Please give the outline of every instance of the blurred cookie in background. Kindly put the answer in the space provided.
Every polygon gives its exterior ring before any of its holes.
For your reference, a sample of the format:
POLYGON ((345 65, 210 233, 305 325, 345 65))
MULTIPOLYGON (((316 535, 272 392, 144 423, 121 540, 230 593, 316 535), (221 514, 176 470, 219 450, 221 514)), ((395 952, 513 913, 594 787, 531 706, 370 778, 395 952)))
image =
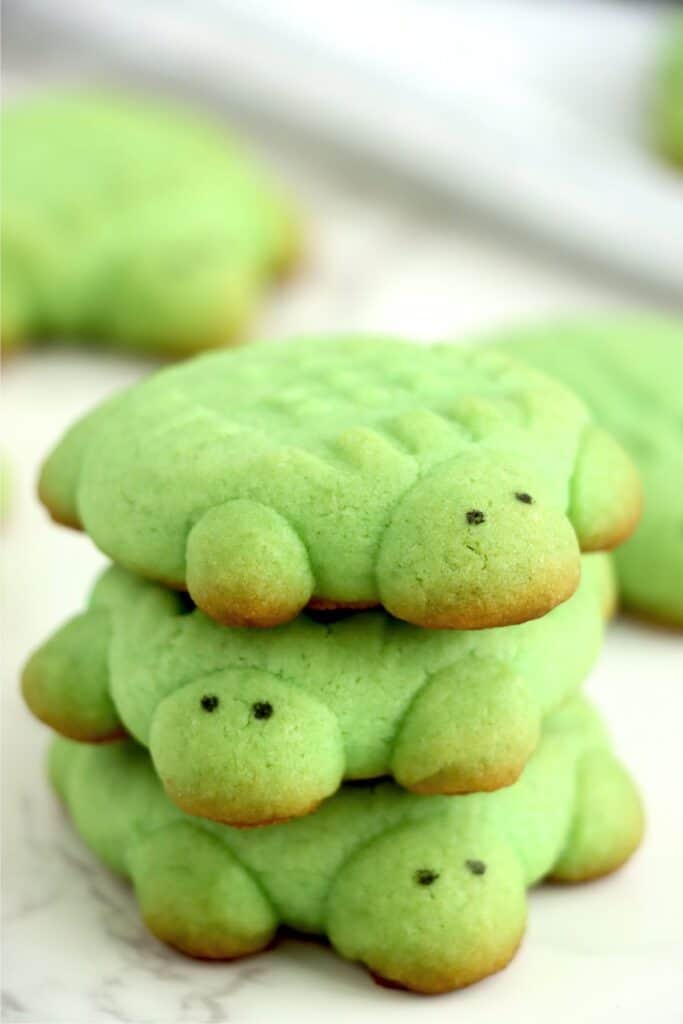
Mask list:
POLYGON ((683 17, 678 17, 673 21, 662 51, 656 73, 652 106, 652 130, 654 143, 661 154, 683 171, 683 17))
POLYGON ((299 250, 299 223, 290 200, 219 126, 188 113, 133 98, 101 94, 74 93, 39 97, 10 105, 3 113, 2 334, 5 351, 25 343, 53 338, 82 340, 177 356, 238 341, 266 288, 294 262, 299 250))
POLYGON ((643 485, 644 500, 643 517, 634 535, 615 554, 623 604, 647 618, 683 628, 683 318, 623 315, 576 318, 501 331, 494 340, 498 347, 553 375, 576 391, 586 401, 599 423, 611 432, 630 454, 639 471, 643 485))

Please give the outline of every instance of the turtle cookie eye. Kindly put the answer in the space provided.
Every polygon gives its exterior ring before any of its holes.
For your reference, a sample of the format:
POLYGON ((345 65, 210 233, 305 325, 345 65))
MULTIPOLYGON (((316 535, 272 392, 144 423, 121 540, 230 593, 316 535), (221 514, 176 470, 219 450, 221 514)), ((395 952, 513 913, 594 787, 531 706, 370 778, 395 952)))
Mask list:
POLYGON ((423 886, 430 886, 439 878, 439 874, 435 871, 431 869, 427 869, 423 868, 416 871, 414 875, 414 879, 417 884, 423 886))
POLYGON ((214 695, 204 695, 200 701, 200 707, 207 712, 212 713, 219 705, 219 698, 214 695))
POLYGON ((485 521, 485 515, 480 509, 472 509, 466 512, 466 519, 469 525, 479 525, 485 521))
POLYGON ((486 863, 478 859, 469 859, 465 861, 465 865, 470 872, 474 875, 478 875, 479 876, 485 874, 487 868, 486 863))
POLYGON ((526 504, 533 504, 534 498, 527 492, 515 492, 515 498, 520 502, 526 504))
POLYGON ((260 720, 269 719, 272 715, 274 711, 272 704, 266 701, 264 702, 257 702, 252 705, 252 711, 255 718, 260 720))

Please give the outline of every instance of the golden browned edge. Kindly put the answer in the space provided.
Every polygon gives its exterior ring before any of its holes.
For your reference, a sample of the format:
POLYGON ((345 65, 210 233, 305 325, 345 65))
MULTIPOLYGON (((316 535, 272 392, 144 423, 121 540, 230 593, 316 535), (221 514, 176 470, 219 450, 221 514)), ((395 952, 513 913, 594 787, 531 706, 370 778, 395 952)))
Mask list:
POLYGON ((39 488, 38 495, 41 502, 44 506, 53 522, 58 525, 82 532, 83 528, 81 524, 78 520, 72 519, 62 515, 58 511, 51 507, 39 488))
MULTIPOLYGON (((552 599, 540 601, 528 600, 526 604, 516 605, 514 611, 480 614, 476 617, 463 614, 429 619, 401 616, 404 620, 423 628, 473 630, 519 624, 541 617, 571 597, 578 587, 578 571, 576 578, 563 589, 558 589, 552 599)), ((295 619, 304 607, 276 614, 271 610, 259 609, 253 606, 248 614, 236 614, 226 615, 222 607, 212 606, 210 601, 204 600, 200 606, 195 600, 196 606, 221 625, 265 629, 284 624, 295 619)), ((360 611, 382 606, 380 602, 347 602, 315 596, 304 606, 316 611, 351 610, 360 611)), ((160 583, 168 588, 188 593, 185 581, 174 580, 157 575, 151 576, 138 572, 142 576, 160 583)), ((42 498, 52 519, 60 525, 82 531, 82 525, 57 515, 42 498)))
POLYGON ((175 950, 194 959, 207 960, 230 960, 253 956, 274 948, 281 942, 290 939, 294 939, 299 942, 331 949, 331 944, 327 936, 319 933, 309 933, 303 932, 284 924, 278 926, 271 938, 264 943, 248 952, 235 953, 229 956, 218 952, 216 948, 212 950, 206 945, 202 947, 204 952, 192 952, 173 943, 153 927, 149 919, 143 916, 143 920, 158 939, 175 950))
MULTIPOLYGON (((522 773, 524 766, 524 762, 510 767, 506 766, 495 773, 491 772, 469 773, 468 781, 448 782, 451 770, 447 767, 426 778, 413 783, 400 783, 407 789, 413 792, 424 795, 465 795, 478 792, 490 792, 510 786, 516 782, 522 773)), ((464 773, 459 772, 460 777, 464 773)))
MULTIPOLYGON (((552 596, 541 601, 529 599, 525 604, 518 604, 508 613, 501 612, 479 613, 476 617, 462 613, 456 616, 447 616, 431 619, 423 619, 418 616, 410 617, 403 615, 399 617, 422 628, 472 630, 519 624, 542 616, 571 597, 578 586, 579 575, 577 570, 576 578, 562 588, 558 588, 552 596)), ((382 606, 380 602, 347 602, 315 596, 304 606, 277 614, 271 609, 252 605, 248 613, 226 615, 224 607, 214 605, 205 599, 200 605, 194 597, 197 607, 219 624, 241 628, 272 628, 293 620, 307 607, 316 611, 326 611, 343 610, 360 611, 382 606)), ((138 574, 158 582, 169 588, 187 593, 187 583, 155 575, 151 576, 138 572, 138 574)), ((74 525, 66 522, 62 525, 74 525)))
MULTIPOLYGON (((229 961, 255 955, 273 948, 284 939, 293 938, 299 941, 330 947, 328 936, 301 933, 287 926, 281 926, 264 943, 242 950, 197 942, 190 945, 180 945, 171 938, 174 928, 167 926, 163 918, 150 914, 142 918, 148 928, 158 939, 181 953, 194 959, 213 961, 229 961)), ((518 951, 524 934, 525 926, 508 949, 503 952, 491 963, 482 966, 464 976, 460 972, 456 978, 444 974, 443 979, 436 983, 408 985, 397 980, 385 977, 375 971, 367 969, 375 983, 384 988, 413 992, 420 995, 438 995, 464 988, 500 971, 507 967, 518 951)))
POLYGON ((203 942, 198 938, 196 942, 179 944, 173 937, 174 931, 173 923, 169 926, 163 916, 151 914, 142 915, 144 922, 152 934, 164 944, 193 959, 211 961, 230 961, 258 954, 274 946, 278 939, 277 931, 263 943, 244 948, 232 947, 215 943, 203 942))
POLYGON ((254 600, 250 602, 248 610, 238 612, 233 606, 228 612, 222 605, 216 604, 206 594, 197 596, 190 594, 196 605, 211 618, 223 625, 241 628, 247 627, 261 629, 271 628, 292 621, 301 612, 301 607, 278 605, 254 600))
POLYGON ((128 734, 122 725, 116 729, 105 733, 83 727, 50 711, 45 709, 41 701, 36 699, 32 690, 30 676, 24 672, 21 681, 21 690, 24 701, 28 709, 35 718, 62 736, 75 741, 93 744, 102 744, 122 740, 126 738, 128 734))
MULTIPOLYGON (((404 620, 423 628, 472 630, 519 624, 542 617, 558 605, 569 599, 576 590, 577 583, 557 592, 554 598, 541 602, 529 600, 514 612, 472 616, 463 615, 423 619, 416 616, 404 620)), ((619 612, 663 629, 679 631, 683 630, 683 619, 671 618, 629 605, 620 604, 617 591, 605 606, 605 616, 608 620, 619 612)), ((221 624, 241 627, 270 628, 293 620, 303 609, 282 617, 263 613, 228 617, 222 612, 213 613, 205 602, 201 609, 221 624)), ((360 611, 381 607, 381 603, 368 601, 350 602, 315 596, 305 606, 315 611, 330 611, 339 610, 360 611)), ((167 587, 186 592, 186 585, 179 581, 154 577, 167 587)))
POLYGON ((75 729, 64 728, 60 728, 51 723, 46 722, 44 718, 40 720, 47 724, 61 735, 69 739, 93 745, 102 745, 115 742, 120 742, 130 738, 126 730, 122 728, 111 733, 95 735, 91 733, 87 735, 75 729))
MULTIPOLYGON (((422 628, 441 629, 474 630, 520 624, 543 616, 573 595, 578 585, 578 569, 576 578, 562 588, 558 587, 552 597, 545 597, 541 600, 530 598, 525 604, 516 604, 509 610, 501 609, 480 611, 476 614, 469 613, 447 614, 429 619, 405 610, 398 617, 422 628)), ((225 626, 256 628, 271 628, 293 621, 304 608, 289 609, 278 614, 274 609, 252 605, 248 613, 239 614, 233 609, 228 616, 223 607, 214 605, 205 598, 199 606, 208 616, 225 626)), ((314 596, 306 607, 316 611, 351 610, 366 610, 379 606, 379 602, 344 602, 314 596)))
MULTIPOLYGON (((481 612, 476 616, 464 614, 439 616, 431 619, 405 613, 399 617, 422 628, 441 629, 474 630, 520 624, 543 616, 573 595, 578 585, 578 572, 576 579, 556 591, 552 598, 546 598, 541 601, 530 599, 524 604, 517 604, 511 611, 481 612)), ((294 620, 304 607, 279 612, 263 607, 259 609, 253 604, 248 614, 227 614, 222 606, 212 605, 211 601, 206 599, 196 606, 221 625, 245 628, 269 629, 294 620)), ((345 609, 360 611, 380 606, 380 602, 347 602, 315 596, 305 606, 317 611, 329 611, 345 609)), ((138 573, 169 588, 188 593, 186 582, 167 578, 157 575, 138 573)), ((41 497, 53 521, 63 526, 82 532, 82 525, 59 514, 41 497)))
MULTIPOLYGON (((181 361, 190 358, 203 352, 217 349, 237 347, 247 342, 248 338, 246 327, 242 326, 228 333, 219 332, 205 337, 190 344, 168 343, 168 338, 164 339, 164 348, 151 345, 131 349, 118 345, 112 341, 106 346, 114 351, 156 358, 162 363, 181 361)), ((292 279, 298 266, 304 262, 304 246, 298 241, 280 256, 270 271, 270 280, 277 283, 286 284, 292 279)), ((17 339, 12 341, 8 350, 0 338, 0 359, 4 361, 31 346, 31 340, 21 334, 17 339)), ((56 515, 52 515, 53 519, 61 525, 74 525, 60 520, 56 515)), ((57 336, 46 334, 42 340, 57 336)))
MULTIPOLYGON (((97 346, 85 346, 76 341, 67 348, 99 347, 104 350, 156 360, 163 365, 188 359, 203 352, 217 349, 237 347, 248 340, 245 327, 240 327, 226 333, 219 332, 208 334, 192 343, 173 343, 166 337, 160 340, 161 348, 152 343, 132 347, 117 343, 116 339, 107 336, 106 332, 101 336, 104 340, 104 344, 97 346)), ((18 342, 13 343, 9 352, 2 345, 2 360, 13 357, 17 352, 21 352, 37 343, 53 340, 61 341, 58 334, 48 333, 31 341, 25 338, 18 342)))
POLYGON ((408 985, 398 980, 386 977, 373 970, 368 971, 374 982, 384 988, 413 992, 422 995, 442 995, 455 990, 465 988, 505 969, 514 958, 520 947, 524 934, 526 923, 525 921, 520 933, 513 941, 510 947, 491 962, 476 969, 465 975, 459 972, 455 978, 444 973, 443 980, 421 985, 419 981, 415 984, 408 985))
POLYGON ((654 150, 664 163, 668 164, 670 168, 679 173, 683 173, 683 152, 679 152, 678 145, 675 150, 670 149, 668 145, 660 143, 662 141, 654 141, 654 150))
POLYGON ((293 809, 289 813, 262 819, 238 821, 229 818, 215 809, 215 804, 208 802, 194 803, 176 795, 171 788, 167 787, 166 781, 162 780, 165 789, 170 799, 181 809, 193 817, 205 818, 234 828, 244 829, 281 824, 294 818, 303 817, 314 812, 323 800, 317 800, 302 808, 293 809))
POLYGON ((34 717, 60 735, 68 739, 88 744, 97 745, 121 741, 128 738, 128 734, 123 727, 111 732, 105 733, 90 731, 54 715, 38 713, 38 709, 27 702, 29 709, 34 717))
POLYGON ((642 609, 637 607, 632 604, 623 604, 620 610, 622 614, 629 618, 664 631, 668 631, 683 632, 683 618, 669 617, 665 615, 658 615, 648 610, 642 609))
POLYGON ((581 548, 584 553, 599 551, 611 551, 626 541, 633 534, 641 519, 643 504, 642 488, 640 488, 636 499, 630 508, 629 512, 620 523, 616 524, 614 532, 595 537, 586 545, 581 548))
POLYGON ((2 338, 0 338, 0 361, 5 362, 14 358, 18 352, 22 351, 26 346, 25 338, 14 339, 7 347, 7 342, 2 338))
POLYGON ((630 860, 642 842, 643 834, 642 828, 635 839, 626 844, 622 850, 615 854, 610 861, 594 869, 572 876, 564 876, 549 874, 543 882, 561 886, 567 886, 593 882, 614 873, 623 867, 630 860))
POLYGON ((514 605, 500 606, 493 609, 477 609, 476 615, 465 613, 442 615, 431 619, 418 616, 412 617, 404 610, 400 617, 423 628, 438 629, 474 630, 520 624, 543 616, 560 604, 572 597, 578 587, 580 576, 580 565, 577 558, 577 564, 574 572, 559 580, 552 593, 539 598, 535 593, 528 594, 525 601, 522 597, 514 605))
MULTIPOLYGON (((197 606, 211 618, 223 625, 237 627, 270 628, 294 620, 302 609, 277 615, 270 611, 255 609, 244 615, 237 614, 226 615, 224 609, 204 600, 202 604, 197 606)), ((314 610, 330 610, 341 609, 364 610, 379 606, 379 602, 341 602, 321 597, 313 596, 307 606, 314 610)), ((39 487, 38 496, 53 521, 60 525, 83 533, 83 527, 81 523, 60 514, 50 503, 39 487)), ((144 577, 156 581, 169 588, 188 593, 186 582, 155 575, 144 577)))

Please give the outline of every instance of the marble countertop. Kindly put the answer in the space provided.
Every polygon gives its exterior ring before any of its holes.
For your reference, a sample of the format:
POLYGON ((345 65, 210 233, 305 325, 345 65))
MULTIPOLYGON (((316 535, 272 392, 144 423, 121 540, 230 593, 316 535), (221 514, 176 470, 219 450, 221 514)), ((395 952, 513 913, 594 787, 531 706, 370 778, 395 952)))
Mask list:
MULTIPOLYGON (((12 503, 4 529, 3 592, 3 1021, 39 1024, 58 1022, 175 1022, 354 1021, 431 1022, 457 1018, 468 1022, 552 1020, 554 1024, 637 1024, 654 1011, 659 1024, 682 1020, 683 915, 680 724, 683 719, 683 639, 627 621, 616 622, 588 688, 607 715, 619 750, 642 785, 648 809, 648 834, 641 852, 618 876, 578 888, 542 887, 531 896, 528 934, 518 957, 506 972, 460 993, 431 999, 377 988, 362 969, 342 962, 321 945, 287 940, 268 953, 228 966, 191 962, 162 946, 144 931, 129 888, 97 865, 73 834, 45 782, 42 764, 48 735, 24 710, 17 689, 18 671, 29 650, 68 615, 79 609, 102 559, 85 538, 50 524, 33 494, 38 463, 65 425, 85 408, 149 370, 152 364, 95 352, 50 349, 19 354, 6 369, 4 383, 4 443, 12 465, 12 503)), ((465 210, 445 210, 402 185, 284 142, 271 153, 300 193, 311 217, 311 241, 305 268, 266 309, 254 333, 275 336, 326 330, 392 331, 426 340, 469 332, 514 318, 630 303, 634 298, 547 253, 531 251, 479 224, 465 210)))

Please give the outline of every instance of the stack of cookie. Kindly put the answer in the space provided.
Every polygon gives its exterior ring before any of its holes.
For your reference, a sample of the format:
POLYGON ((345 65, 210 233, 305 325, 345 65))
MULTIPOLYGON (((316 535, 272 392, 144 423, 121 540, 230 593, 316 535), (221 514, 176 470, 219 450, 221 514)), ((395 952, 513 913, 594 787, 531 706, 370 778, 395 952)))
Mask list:
POLYGON ((642 832, 641 808, 633 782, 612 754, 598 717, 578 692, 598 652, 614 594, 609 561, 601 552, 629 536, 638 517, 639 485, 629 459, 565 387, 494 352, 356 338, 296 341, 204 356, 160 372, 97 409, 69 432, 45 463, 40 495, 56 520, 85 530, 114 563, 97 582, 88 607, 32 656, 24 673, 24 694, 33 712, 63 735, 52 747, 51 776, 85 841, 110 867, 132 879, 145 920, 155 935, 190 955, 227 960, 267 947, 280 925, 327 937, 342 956, 363 962, 378 979, 426 993, 466 985, 504 966, 514 954, 526 922, 526 888, 545 876, 576 882, 614 870, 635 850, 642 832))

